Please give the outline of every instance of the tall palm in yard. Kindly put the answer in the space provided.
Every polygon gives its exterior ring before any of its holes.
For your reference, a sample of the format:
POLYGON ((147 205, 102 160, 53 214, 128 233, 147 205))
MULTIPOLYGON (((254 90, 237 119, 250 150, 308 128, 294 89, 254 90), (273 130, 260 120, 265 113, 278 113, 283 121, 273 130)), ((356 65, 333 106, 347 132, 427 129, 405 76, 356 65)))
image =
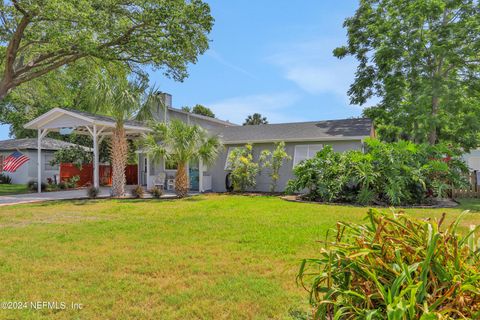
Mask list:
POLYGON ((174 162, 177 166, 177 170, 175 180, 175 191, 179 197, 183 197, 187 195, 189 187, 189 182, 187 172, 187 166, 190 161, 195 161, 202 160, 204 164, 209 165, 214 162, 221 148, 220 140, 215 136, 209 136, 206 130, 196 125, 189 125, 177 119, 173 119, 168 123, 156 123, 152 124, 153 133, 148 136, 145 140, 145 145, 149 151, 151 157, 157 160, 163 157, 167 161, 174 162))
POLYGON ((106 75, 95 84, 93 90, 87 90, 90 94, 85 100, 87 109, 93 112, 110 116, 115 119, 116 125, 111 137, 110 146, 110 154, 112 169, 112 196, 120 196, 124 195, 126 181, 125 170, 128 158, 128 142, 124 125, 126 121, 134 118, 138 120, 146 120, 152 118, 152 105, 155 99, 160 99, 153 93, 154 89, 152 88, 149 94, 145 94, 145 86, 139 83, 129 81, 126 77, 106 75))

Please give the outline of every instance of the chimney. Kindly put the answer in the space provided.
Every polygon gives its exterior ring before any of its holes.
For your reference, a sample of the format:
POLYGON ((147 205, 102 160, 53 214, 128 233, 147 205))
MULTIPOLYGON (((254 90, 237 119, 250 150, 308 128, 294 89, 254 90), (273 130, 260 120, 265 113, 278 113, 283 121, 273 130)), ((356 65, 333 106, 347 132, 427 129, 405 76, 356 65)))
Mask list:
POLYGON ((166 123, 168 116, 168 108, 172 108, 172 95, 164 92, 157 91, 156 94, 160 99, 161 102, 165 108, 164 108, 159 104, 157 105, 156 112, 160 121, 165 121, 166 123))

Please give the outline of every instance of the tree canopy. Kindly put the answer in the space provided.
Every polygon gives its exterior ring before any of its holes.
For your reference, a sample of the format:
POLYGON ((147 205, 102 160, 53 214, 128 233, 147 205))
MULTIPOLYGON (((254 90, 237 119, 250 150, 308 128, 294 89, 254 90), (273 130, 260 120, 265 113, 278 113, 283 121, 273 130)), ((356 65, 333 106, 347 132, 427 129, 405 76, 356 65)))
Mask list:
POLYGON ((246 118, 244 124, 243 122, 244 127, 246 125, 255 125, 268 124, 267 118, 258 113, 254 113, 253 115, 250 115, 246 118))
POLYGON ((208 49, 208 36, 213 24, 209 6, 201 0, 136 0, 128 1, 114 0, 110 1, 88 0, 77 1, 63 0, 14 0, 0 2, 0 56, 1 62, 0 99, 4 98, 11 89, 48 73, 63 66, 91 56, 104 61, 121 61, 137 72, 142 72, 140 66, 147 65, 164 71, 167 76, 180 81, 187 77, 187 64, 196 62, 198 56, 208 49))
POLYGON ((334 55, 339 58, 351 55, 359 61, 354 81, 348 93, 353 104, 365 105, 371 97, 380 97, 380 104, 365 110, 364 114, 374 119, 380 136, 386 140, 408 139, 417 142, 428 142, 432 144, 442 141, 450 141, 459 144, 467 150, 479 145, 480 117, 480 10, 480 2, 472 0, 363 0, 353 16, 345 20, 344 25, 348 34, 348 41, 347 45, 334 49, 334 55))

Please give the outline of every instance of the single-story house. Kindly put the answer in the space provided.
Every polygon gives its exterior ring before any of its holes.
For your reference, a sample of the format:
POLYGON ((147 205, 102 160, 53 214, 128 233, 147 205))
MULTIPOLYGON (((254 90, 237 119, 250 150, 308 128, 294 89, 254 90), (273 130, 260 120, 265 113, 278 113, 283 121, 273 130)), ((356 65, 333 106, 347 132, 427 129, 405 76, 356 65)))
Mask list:
MULTIPOLYGON (((225 180, 229 171, 225 164, 228 154, 233 148, 243 146, 247 143, 253 144, 254 157, 258 158, 262 150, 267 149, 272 150, 275 142, 285 141, 286 145, 286 150, 292 159, 285 162, 280 172, 281 178, 278 184, 278 190, 283 191, 288 180, 292 178, 292 167, 302 160, 312 158, 324 145, 332 145, 335 151, 358 150, 363 150, 363 140, 374 135, 372 120, 366 118, 292 123, 271 124, 254 126, 242 126, 223 120, 195 114, 172 107, 172 96, 162 92, 162 97, 166 108, 156 107, 152 110, 156 121, 167 122, 175 118, 190 124, 195 124, 204 128, 213 135, 218 135, 225 146, 213 166, 207 167, 200 161, 196 163, 190 163, 188 170, 191 190, 203 192, 207 191, 222 192, 226 190, 225 180)), ((57 132, 64 128, 69 128, 78 134, 90 135, 93 140, 94 162, 94 185, 99 187, 98 164, 98 144, 102 139, 111 135, 116 121, 112 118, 69 109, 55 108, 26 124, 24 128, 37 130, 40 142, 48 132, 57 132)), ((153 161, 144 150, 138 150, 138 183, 149 189, 160 182, 169 190, 174 185, 173 181, 176 171, 175 166, 166 162, 162 159, 153 161)), ((135 121, 127 121, 125 125, 127 137, 131 139, 137 139, 151 131, 146 125, 135 121)), ((265 169, 257 178, 256 191, 268 191, 270 180, 268 173, 265 169)))
MULTIPOLYGON (((0 169, 3 174, 9 176, 14 184, 26 184, 28 181, 37 179, 37 138, 26 138, 24 139, 12 139, 0 141, 0 169), (4 170, 5 160, 15 152, 20 152, 26 161, 22 164, 13 172, 6 171, 4 170)), ((58 150, 74 146, 74 144, 59 140, 50 138, 45 138, 42 140, 41 169, 42 182, 46 182, 48 178, 52 178, 55 176, 59 177, 59 165, 51 165, 50 163, 54 158, 54 153, 58 150)), ((87 152, 90 148, 85 148, 87 152)))
MULTIPOLYGON (((284 191, 288 180, 293 178, 292 170, 294 165, 305 159, 311 158, 325 145, 332 145, 334 151, 363 150, 363 139, 374 136, 372 120, 364 118, 357 118, 338 120, 318 121, 241 126, 229 122, 176 109, 171 106, 171 96, 164 94, 167 108, 156 112, 156 120, 163 121, 174 118, 203 127, 211 133, 219 136, 225 148, 219 155, 214 165, 208 168, 199 163, 191 163, 189 167, 190 183, 190 189, 197 191, 207 191, 222 192, 226 191, 225 176, 229 173, 226 162, 229 152, 236 147, 241 147, 248 143, 253 144, 253 151, 254 159, 258 159, 262 150, 268 149, 273 152, 275 142, 285 141, 286 151, 292 159, 285 162, 280 171, 280 179, 278 183, 278 191, 284 191)), ((139 153, 139 182, 148 188, 153 186, 158 175, 165 176, 167 181, 172 181, 175 175, 175 167, 171 167, 162 160, 156 162, 152 161, 143 153, 139 153)), ((270 181, 268 169, 264 169, 257 178, 256 191, 269 191, 270 181)))

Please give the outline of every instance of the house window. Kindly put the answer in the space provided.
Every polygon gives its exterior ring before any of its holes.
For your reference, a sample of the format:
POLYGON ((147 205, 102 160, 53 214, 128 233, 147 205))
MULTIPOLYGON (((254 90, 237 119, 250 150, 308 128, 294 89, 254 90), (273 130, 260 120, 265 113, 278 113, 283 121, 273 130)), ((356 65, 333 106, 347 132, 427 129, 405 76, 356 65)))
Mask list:
POLYGON ((177 170, 177 164, 173 161, 166 159, 164 163, 165 167, 165 170, 177 170))
POLYGON ((309 159, 314 157, 318 151, 319 152, 322 149, 323 145, 321 144, 312 144, 310 145, 297 145, 296 144, 294 153, 293 166, 295 166, 301 162, 301 161, 309 159))
POLYGON ((59 170, 59 166, 60 165, 56 164, 52 166, 50 163, 53 159, 54 161, 54 155, 52 154, 46 154, 45 157, 45 161, 44 166, 45 170, 51 170, 49 171, 59 170))

